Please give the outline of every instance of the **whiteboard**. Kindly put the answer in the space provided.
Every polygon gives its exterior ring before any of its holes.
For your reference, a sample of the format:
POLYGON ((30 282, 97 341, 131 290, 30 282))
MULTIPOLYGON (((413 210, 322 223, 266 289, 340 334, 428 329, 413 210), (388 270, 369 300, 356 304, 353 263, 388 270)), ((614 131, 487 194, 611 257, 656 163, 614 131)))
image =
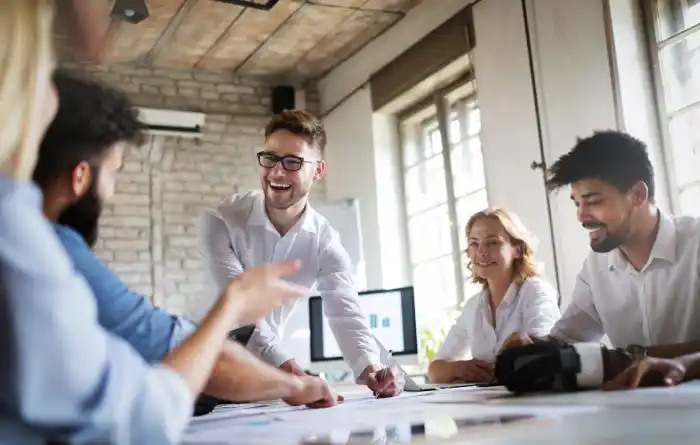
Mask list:
POLYGON ((345 200, 328 201, 312 203, 312 206, 315 211, 327 219, 331 227, 339 233, 341 242, 350 257, 353 267, 353 272, 355 276, 355 284, 357 290, 365 290, 366 286, 366 276, 362 237, 359 200, 355 199, 343 199, 345 200))

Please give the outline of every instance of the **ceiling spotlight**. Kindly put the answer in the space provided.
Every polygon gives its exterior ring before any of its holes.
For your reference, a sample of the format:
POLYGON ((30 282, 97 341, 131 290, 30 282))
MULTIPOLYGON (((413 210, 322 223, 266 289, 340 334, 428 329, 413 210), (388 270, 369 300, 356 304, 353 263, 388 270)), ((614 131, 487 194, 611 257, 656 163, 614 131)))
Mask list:
POLYGON ((144 20, 149 17, 149 12, 146 0, 116 0, 112 11, 111 16, 133 24, 136 24, 144 20))
POLYGON ((269 10, 277 4, 279 0, 215 0, 217 1, 230 4, 262 10, 269 10))

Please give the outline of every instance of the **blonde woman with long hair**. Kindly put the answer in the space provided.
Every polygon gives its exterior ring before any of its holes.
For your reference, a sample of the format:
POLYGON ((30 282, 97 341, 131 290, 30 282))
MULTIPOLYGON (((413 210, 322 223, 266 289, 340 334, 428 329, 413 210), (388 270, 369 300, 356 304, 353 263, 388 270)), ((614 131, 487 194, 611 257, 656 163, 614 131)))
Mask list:
POLYGON ((468 268, 472 274, 471 281, 483 286, 482 291, 470 298, 429 366, 428 377, 434 383, 468 382, 481 383, 491 382, 493 376, 493 366, 496 356, 504 343, 513 332, 536 333, 546 335, 561 316, 556 292, 553 287, 540 278, 535 265, 533 244, 525 227, 515 215, 502 208, 479 211, 471 216, 466 225, 468 268))
MULTIPOLYGON (((197 331, 164 358, 161 365, 148 365, 124 340, 109 335, 98 324, 94 298, 85 282, 76 272, 42 213, 40 189, 29 180, 36 162, 39 143, 57 108, 57 99, 51 80, 54 62, 51 46, 53 2, 49 0, 1 0, 0 5, 0 98, 0 443, 37 444, 55 441, 76 443, 157 444, 177 443, 191 416, 194 398, 201 390, 232 326, 255 323, 288 299, 304 295, 307 291, 280 278, 299 269, 295 262, 280 263, 248 271, 227 286, 197 331)), ((277 373, 276 384, 287 388, 289 397, 300 389, 298 378, 269 367, 262 372, 277 373)), ((317 394, 317 401, 329 394, 317 394)), ((328 386, 318 385, 321 392, 328 386)))

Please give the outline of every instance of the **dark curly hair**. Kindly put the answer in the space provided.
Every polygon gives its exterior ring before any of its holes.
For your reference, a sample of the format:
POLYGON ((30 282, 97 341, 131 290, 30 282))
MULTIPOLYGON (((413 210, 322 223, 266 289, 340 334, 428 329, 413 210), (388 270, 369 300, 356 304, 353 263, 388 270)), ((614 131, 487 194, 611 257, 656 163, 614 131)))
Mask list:
POLYGON ((650 203, 654 201, 655 185, 653 168, 647 152, 646 145, 641 141, 628 134, 613 130, 597 131, 591 136, 579 140, 570 152, 560 157, 551 167, 548 172, 547 187, 550 192, 583 179, 598 179, 613 186, 623 193, 629 191, 636 183, 641 182, 645 183, 648 189, 650 203))
POLYGON ((43 188, 50 185, 62 175, 71 170, 80 162, 87 161, 93 169, 97 169, 101 160, 112 146, 116 143, 124 142, 139 145, 144 141, 144 128, 138 119, 137 111, 124 93, 105 85, 82 74, 76 74, 60 69, 55 72, 53 79, 58 93, 59 103, 57 114, 47 131, 41 144, 37 164, 33 176, 34 181, 43 188))

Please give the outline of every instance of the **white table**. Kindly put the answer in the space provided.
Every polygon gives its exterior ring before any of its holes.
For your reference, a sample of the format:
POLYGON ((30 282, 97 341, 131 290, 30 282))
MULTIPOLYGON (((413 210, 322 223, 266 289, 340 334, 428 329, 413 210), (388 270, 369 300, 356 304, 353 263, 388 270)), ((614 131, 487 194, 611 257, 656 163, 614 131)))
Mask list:
POLYGON ((247 416, 251 420, 277 416, 281 419, 266 425, 252 425, 241 420, 247 418, 231 411, 228 419, 220 412, 218 420, 206 421, 207 416, 194 421, 186 436, 185 444, 210 443, 238 445, 267 444, 283 445, 312 444, 396 444, 400 443, 423 444, 498 444, 521 445, 564 444, 612 444, 621 445, 660 444, 700 444, 700 382, 686 384, 673 388, 660 388, 608 393, 598 391, 519 397, 510 396, 502 388, 445 390, 418 395, 407 394, 399 399, 371 400, 349 400, 345 406, 326 410, 307 410, 289 411, 276 405, 269 409, 285 410, 276 415, 247 416), (507 422, 513 416, 527 414, 535 417, 507 422), (300 433, 300 428, 316 428, 316 434, 300 433), (347 425, 360 425, 354 436, 343 430, 355 428, 347 425), (376 435, 387 430, 389 439, 376 435), (458 422, 469 424, 457 427, 458 422))

